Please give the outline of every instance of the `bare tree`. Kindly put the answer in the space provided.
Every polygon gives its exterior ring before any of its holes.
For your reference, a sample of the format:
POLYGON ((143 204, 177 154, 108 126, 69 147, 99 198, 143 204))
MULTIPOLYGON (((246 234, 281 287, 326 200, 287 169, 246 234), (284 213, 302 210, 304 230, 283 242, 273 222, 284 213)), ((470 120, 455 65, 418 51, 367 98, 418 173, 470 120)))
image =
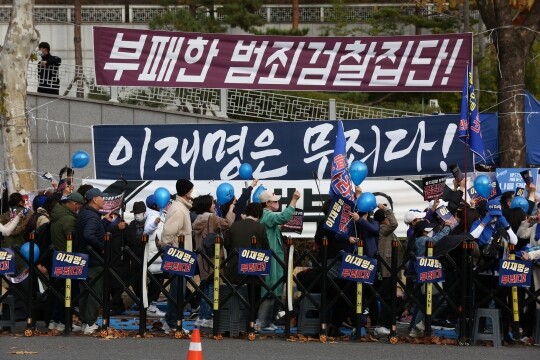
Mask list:
POLYGON ((532 46, 535 40, 540 27, 540 0, 523 1, 501 0, 478 0, 477 5, 483 21, 487 29, 491 31, 490 35, 497 52, 497 57, 499 62, 498 91, 498 107, 499 121, 498 125, 499 147, 499 161, 501 167, 526 167, 525 153, 524 102, 526 67, 532 46))
POLYGON ((36 177, 34 172, 31 149, 30 131, 28 125, 26 108, 27 102, 27 72, 28 62, 32 53, 37 47, 39 35, 35 29, 33 21, 34 0, 13 0, 11 18, 2 49, 0 51, 0 122, 4 144, 5 168, 7 172, 8 191, 33 191, 36 187, 36 177))

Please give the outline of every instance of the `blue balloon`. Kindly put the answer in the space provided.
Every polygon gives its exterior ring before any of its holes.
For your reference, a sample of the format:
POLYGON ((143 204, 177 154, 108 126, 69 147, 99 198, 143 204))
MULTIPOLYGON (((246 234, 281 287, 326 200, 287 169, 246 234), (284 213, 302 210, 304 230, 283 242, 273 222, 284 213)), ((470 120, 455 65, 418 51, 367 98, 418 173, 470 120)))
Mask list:
POLYGON ((375 197, 372 193, 368 192, 363 192, 357 200, 357 209, 361 212, 370 212, 374 210, 377 206, 377 202, 375 197))
MULTIPOLYGON (((20 249, 23 256, 28 262, 30 258, 30 244, 31 243, 27 242, 23 244, 20 249)), ((34 263, 39 257, 40 251, 38 245, 34 243, 34 263)))
POLYGON ((358 185, 366 178, 368 173, 368 169, 365 163, 361 161, 357 160, 352 162, 350 166, 349 171, 352 181, 354 185, 358 185))
POLYGON ((171 197, 171 196, 170 192, 164 187, 160 187, 155 190, 154 195, 154 199, 159 209, 164 209, 167 205, 168 204, 171 197))
POLYGON ((240 177, 244 180, 248 180, 252 179, 253 170, 251 165, 248 163, 242 163, 239 169, 239 173, 240 177))
POLYGON ((86 152, 81 150, 77 150, 72 156, 72 167, 75 168, 83 168, 89 164, 90 158, 89 154, 86 152))
POLYGON ((266 190, 268 190, 262 185, 260 185, 255 191, 253 194, 252 198, 252 202, 255 203, 260 203, 259 197, 262 192, 266 190))
POLYGON ((479 195, 487 199, 488 199, 491 193, 492 189, 492 182, 490 178, 486 175, 478 175, 474 181, 474 188, 479 195))
POLYGON ((234 190, 233 186, 229 183, 223 182, 225 183, 220 184, 217 189, 216 192, 216 197, 218 205, 223 205, 227 203, 233 199, 234 197, 234 190))
POLYGON ((515 196, 512 201, 510 207, 513 208, 520 208, 526 213, 528 212, 529 208, 529 204, 527 200, 524 197, 520 196, 515 196))

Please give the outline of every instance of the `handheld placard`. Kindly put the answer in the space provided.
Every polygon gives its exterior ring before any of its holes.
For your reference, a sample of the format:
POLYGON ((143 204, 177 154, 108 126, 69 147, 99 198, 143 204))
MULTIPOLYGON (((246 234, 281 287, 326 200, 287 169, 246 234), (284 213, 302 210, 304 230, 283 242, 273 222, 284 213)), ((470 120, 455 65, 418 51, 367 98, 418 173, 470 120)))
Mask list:
POLYGON ((451 170, 454 177, 458 182, 460 182, 462 181, 464 177, 461 171, 461 170, 457 164, 454 164, 449 166, 450 170, 451 170))
POLYGON ((527 169, 520 172, 520 173, 526 185, 530 185, 533 181, 532 174, 530 169, 527 169))

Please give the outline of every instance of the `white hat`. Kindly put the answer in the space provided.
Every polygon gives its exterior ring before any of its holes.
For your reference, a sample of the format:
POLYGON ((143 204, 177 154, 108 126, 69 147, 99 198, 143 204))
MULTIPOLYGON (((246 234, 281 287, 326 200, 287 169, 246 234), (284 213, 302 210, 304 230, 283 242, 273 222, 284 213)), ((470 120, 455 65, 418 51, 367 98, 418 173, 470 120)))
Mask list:
POLYGON ((276 195, 272 192, 268 190, 264 190, 259 196, 259 198, 260 202, 264 204, 265 203, 269 201, 278 201, 282 198, 280 197, 282 196, 276 195))
POLYGON ((405 214, 404 219, 405 224, 409 225, 411 223, 416 219, 420 219, 425 217, 426 216, 426 212, 421 212, 417 210, 410 210, 405 214))

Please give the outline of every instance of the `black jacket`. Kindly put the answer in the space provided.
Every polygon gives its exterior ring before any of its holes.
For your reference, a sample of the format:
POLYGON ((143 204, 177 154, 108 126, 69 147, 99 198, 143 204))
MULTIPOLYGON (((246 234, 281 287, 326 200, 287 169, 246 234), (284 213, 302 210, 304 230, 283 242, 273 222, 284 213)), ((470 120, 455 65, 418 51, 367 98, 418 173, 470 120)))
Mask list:
POLYGON ((104 241, 105 229, 111 223, 105 219, 101 219, 101 214, 93 208, 87 205, 82 208, 79 212, 76 226, 77 238, 79 246, 79 252, 90 254, 90 266, 101 265, 97 260, 93 258, 87 248, 89 245, 95 251, 100 254, 102 254, 104 250, 104 241))
POLYGON ((38 92, 43 93, 55 94, 58 95, 59 93, 59 84, 60 82, 58 74, 59 67, 61 64, 61 57, 54 56, 49 53, 49 54, 42 56, 42 60, 38 62, 38 77, 39 79, 38 92), (41 61, 46 61, 46 65, 45 67, 41 65, 41 61))

